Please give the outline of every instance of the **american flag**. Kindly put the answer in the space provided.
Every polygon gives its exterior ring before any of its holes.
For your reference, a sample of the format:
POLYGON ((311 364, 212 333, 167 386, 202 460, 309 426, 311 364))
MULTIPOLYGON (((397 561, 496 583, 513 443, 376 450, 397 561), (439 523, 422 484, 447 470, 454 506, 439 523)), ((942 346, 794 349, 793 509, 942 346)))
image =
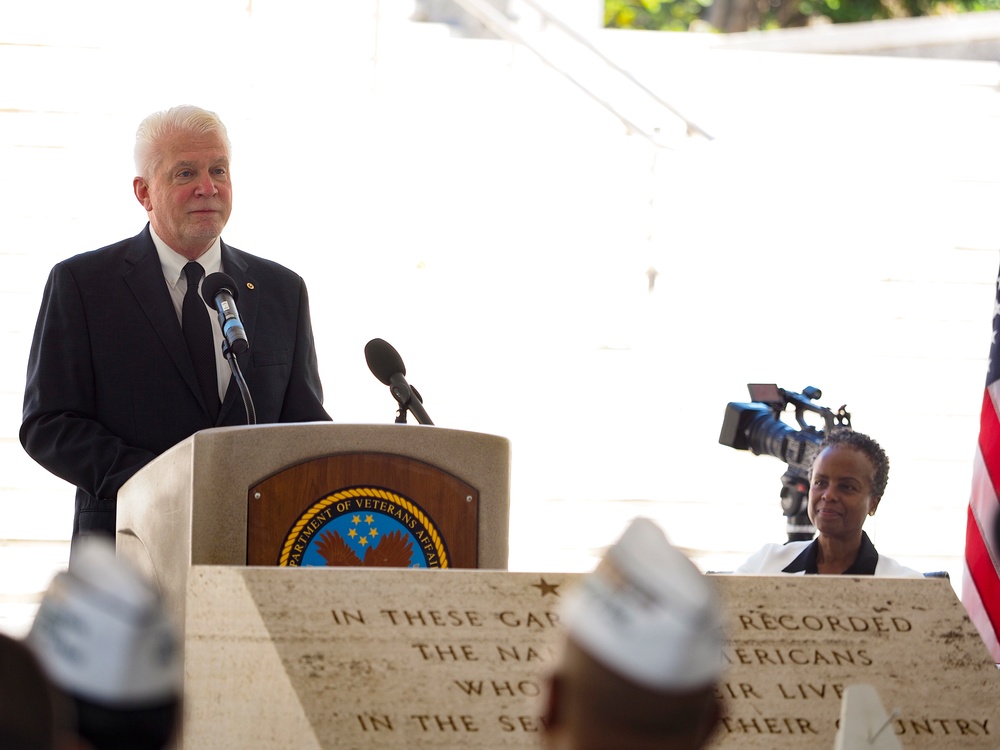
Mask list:
POLYGON ((972 488, 968 512, 962 592, 962 602, 996 663, 1000 663, 1000 556, 1000 540, 997 533, 998 498, 1000 494, 1000 385, 1000 278, 998 278, 994 308, 992 345, 980 419, 980 431, 973 469, 972 488))

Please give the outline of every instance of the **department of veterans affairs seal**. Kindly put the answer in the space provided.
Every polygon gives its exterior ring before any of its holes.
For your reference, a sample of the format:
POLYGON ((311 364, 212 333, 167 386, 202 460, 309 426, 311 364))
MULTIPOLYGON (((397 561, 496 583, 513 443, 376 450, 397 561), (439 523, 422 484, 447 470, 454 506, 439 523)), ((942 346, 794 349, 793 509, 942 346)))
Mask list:
POLYGON ((367 486, 340 490, 323 498, 304 512, 293 525, 286 537, 278 562, 278 566, 326 566, 448 568, 447 548, 433 520, 415 503, 391 491, 367 486))

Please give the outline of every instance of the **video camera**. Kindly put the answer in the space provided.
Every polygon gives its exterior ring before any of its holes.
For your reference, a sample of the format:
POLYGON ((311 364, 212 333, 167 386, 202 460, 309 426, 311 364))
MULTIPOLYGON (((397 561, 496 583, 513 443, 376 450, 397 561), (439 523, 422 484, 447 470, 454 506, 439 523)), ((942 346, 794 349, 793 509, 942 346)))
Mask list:
POLYGON ((836 412, 813 402, 823 396, 818 388, 808 386, 800 393, 785 390, 773 384, 748 384, 751 403, 731 403, 727 405, 719 442, 729 447, 772 456, 786 463, 787 468, 781 479, 782 487, 780 494, 781 508, 787 519, 786 526, 789 541, 812 540, 816 530, 808 516, 809 473, 812 462, 826 433, 835 428, 851 429, 850 415, 842 405, 836 412), (790 404, 794 407, 795 419, 800 429, 796 430, 781 420, 781 415, 790 404), (806 411, 822 416, 824 425, 822 430, 804 420, 806 411))

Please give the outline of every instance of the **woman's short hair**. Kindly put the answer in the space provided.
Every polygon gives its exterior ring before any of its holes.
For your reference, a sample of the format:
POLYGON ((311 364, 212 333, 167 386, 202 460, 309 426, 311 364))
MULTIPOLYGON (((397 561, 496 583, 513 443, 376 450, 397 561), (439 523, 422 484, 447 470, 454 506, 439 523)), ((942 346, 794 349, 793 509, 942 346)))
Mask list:
POLYGON ((134 149, 134 159, 137 175, 148 180, 162 159, 162 145, 165 137, 178 132, 202 135, 212 133, 218 134, 225 145, 227 154, 231 154, 231 146, 226 128, 217 114, 193 105, 180 105, 169 109, 156 112, 146 117, 138 127, 134 149))
POLYGON ((863 433, 844 428, 838 428, 830 431, 822 441, 816 455, 817 457, 826 447, 844 447, 859 451, 869 459, 874 467, 874 474, 872 480, 872 494, 877 497, 881 497, 884 493, 888 481, 889 459, 886 453, 879 443, 869 436, 863 433))

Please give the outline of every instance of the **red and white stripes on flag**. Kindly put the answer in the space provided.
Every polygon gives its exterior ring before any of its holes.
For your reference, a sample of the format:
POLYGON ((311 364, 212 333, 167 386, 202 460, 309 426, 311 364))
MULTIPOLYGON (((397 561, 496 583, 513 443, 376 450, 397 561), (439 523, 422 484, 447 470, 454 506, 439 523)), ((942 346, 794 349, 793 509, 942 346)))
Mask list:
POLYGON ((1000 542, 997 538, 996 524, 1000 491, 1000 381, 1000 351, 997 344, 1000 321, 1000 300, 994 314, 994 341, 991 349, 989 373, 982 406, 979 438, 973 470, 972 488, 968 512, 962 592, 963 604, 996 663, 1000 663, 1000 559, 1000 542))

